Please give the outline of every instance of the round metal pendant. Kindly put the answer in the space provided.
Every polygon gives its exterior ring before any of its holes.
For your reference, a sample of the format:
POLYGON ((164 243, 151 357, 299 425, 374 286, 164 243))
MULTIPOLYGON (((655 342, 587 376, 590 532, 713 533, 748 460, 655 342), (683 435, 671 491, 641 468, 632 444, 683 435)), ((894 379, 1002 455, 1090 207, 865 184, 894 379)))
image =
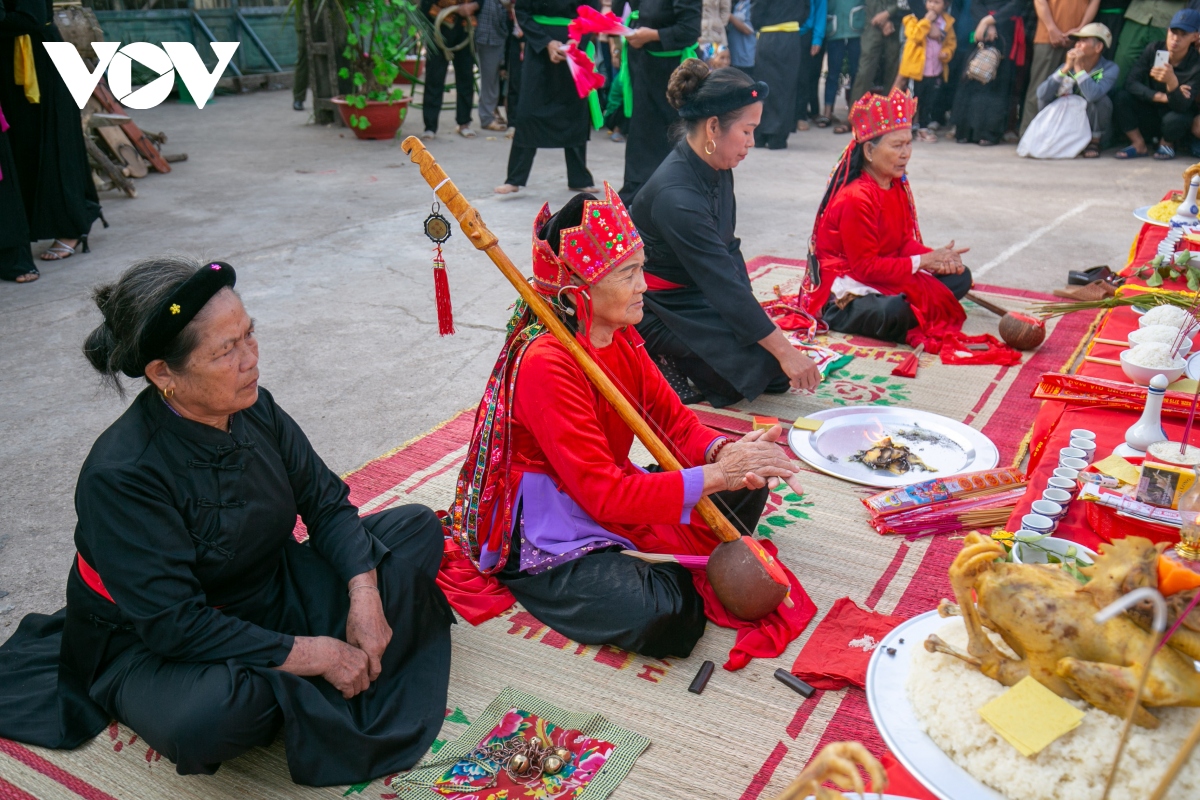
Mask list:
POLYGON ((452 228, 448 220, 435 209, 427 218, 424 223, 424 232, 432 241, 438 244, 442 244, 450 238, 452 232, 452 228))

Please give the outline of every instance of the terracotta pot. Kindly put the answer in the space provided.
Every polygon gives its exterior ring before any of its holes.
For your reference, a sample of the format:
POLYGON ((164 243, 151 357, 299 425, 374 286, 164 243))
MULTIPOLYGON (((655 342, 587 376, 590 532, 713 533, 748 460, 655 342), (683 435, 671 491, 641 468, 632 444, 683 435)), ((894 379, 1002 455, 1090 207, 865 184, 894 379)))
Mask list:
POLYGON ((358 139, 391 139, 395 137, 405 117, 411 98, 406 97, 393 101, 367 101, 365 108, 359 109, 347 103, 344 96, 338 96, 330 99, 338 108, 344 123, 352 130, 358 139), (364 116, 369 124, 365 130, 351 123, 352 115, 356 120, 364 116))
POLYGON ((425 63, 423 59, 412 56, 403 60, 400 65, 400 71, 395 80, 395 84, 400 85, 409 85, 413 83, 413 78, 419 78, 423 73, 425 63))

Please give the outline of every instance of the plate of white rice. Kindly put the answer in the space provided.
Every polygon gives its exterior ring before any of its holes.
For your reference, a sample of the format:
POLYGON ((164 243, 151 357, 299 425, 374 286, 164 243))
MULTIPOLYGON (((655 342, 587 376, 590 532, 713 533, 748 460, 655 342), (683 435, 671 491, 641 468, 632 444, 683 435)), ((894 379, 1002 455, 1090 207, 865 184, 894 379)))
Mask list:
MULTIPOLYGON (((941 800, 1097 800, 1103 793, 1106 775, 1117 745, 1123 720, 1079 701, 1068 701, 1086 712, 1082 724, 1030 759, 1023 756, 980 717, 978 709, 1008 689, 952 656, 925 651, 923 644, 930 633, 965 651, 968 637, 961 618, 941 619, 935 610, 913 618, 894 629, 874 651, 868 671, 866 689, 871 712, 887 746, 910 772, 941 800), (896 648, 895 656, 887 655, 887 648, 896 648)), ((1200 713, 1200 709, 1159 708, 1152 711, 1162 722, 1157 730, 1133 728, 1110 800, 1142 800, 1151 794, 1200 713)), ((1200 758, 1192 758, 1177 778, 1166 797, 1180 800, 1200 797, 1200 758)), ((991 637, 1004 652, 1011 653, 998 636, 991 637)))

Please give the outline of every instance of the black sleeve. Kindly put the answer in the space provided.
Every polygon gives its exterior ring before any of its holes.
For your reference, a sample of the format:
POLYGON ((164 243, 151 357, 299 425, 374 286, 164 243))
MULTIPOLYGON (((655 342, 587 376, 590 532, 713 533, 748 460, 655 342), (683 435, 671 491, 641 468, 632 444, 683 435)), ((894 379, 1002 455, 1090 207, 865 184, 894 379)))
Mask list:
POLYGON ((86 560, 99 574, 119 610, 128 618, 145 646, 164 659, 213 663, 233 659, 247 664, 270 667, 282 665, 292 648, 293 638, 225 614, 207 605, 204 591, 194 574, 198 551, 163 482, 136 465, 97 464, 84 470, 76 490, 77 537, 86 560))
POLYGON ((658 29, 662 51, 668 51, 683 49, 697 43, 701 30, 702 4, 701 0, 672 0, 672 5, 675 21, 672 25, 658 29))
POLYGON ((1149 85, 1151 79, 1149 73, 1153 65, 1156 52, 1159 48, 1157 43, 1151 43, 1142 52, 1131 67, 1130 74, 1126 77, 1125 88, 1133 97, 1152 103, 1155 92, 1149 85))
POLYGON ((375 568, 386 552, 384 545, 367 533, 355 507, 349 502, 349 486, 321 460, 296 422, 271 400, 278 444, 299 513, 308 530, 311 545, 328 562, 343 581, 347 582, 355 576, 375 568))
MULTIPOLYGON (((0 31, 14 35, 35 34, 40 32, 40 28, 49 22, 45 4, 39 0, 16 0, 15 2, 5 3, 6 9, 0 11, 0 31)), ((11 53, 4 53, 2 57, 12 59, 11 53)))
POLYGON ((536 54, 544 51, 552 39, 544 27, 533 20, 534 13, 532 0, 514 0, 514 13, 517 23, 521 29, 526 47, 532 49, 536 54))
POLYGON ((708 301, 732 330, 739 345, 745 346, 756 343, 771 333, 775 327, 749 288, 735 277, 740 273, 744 276, 746 270, 736 238, 728 247, 722 240, 711 216, 707 211, 708 203, 699 193, 681 187, 664 190, 658 194, 651 210, 653 223, 666 243, 708 301))

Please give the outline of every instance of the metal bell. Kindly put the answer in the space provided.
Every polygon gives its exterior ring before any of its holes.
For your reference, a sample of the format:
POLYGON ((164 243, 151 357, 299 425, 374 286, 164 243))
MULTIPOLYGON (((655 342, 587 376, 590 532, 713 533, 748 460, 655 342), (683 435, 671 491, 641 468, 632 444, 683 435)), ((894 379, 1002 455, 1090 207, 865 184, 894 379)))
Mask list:
POLYGON ((564 765, 571 762, 572 758, 572 754, 570 750, 564 747, 559 747, 554 749, 554 754, 562 761, 564 765))
POLYGON ((556 755, 550 755, 545 758, 542 763, 544 773, 550 775, 554 775, 560 772, 564 766, 564 762, 556 755))
POLYGON ((516 754, 509 760, 508 768, 511 772, 517 775, 524 775, 530 769, 530 761, 528 757, 522 754, 516 754))

